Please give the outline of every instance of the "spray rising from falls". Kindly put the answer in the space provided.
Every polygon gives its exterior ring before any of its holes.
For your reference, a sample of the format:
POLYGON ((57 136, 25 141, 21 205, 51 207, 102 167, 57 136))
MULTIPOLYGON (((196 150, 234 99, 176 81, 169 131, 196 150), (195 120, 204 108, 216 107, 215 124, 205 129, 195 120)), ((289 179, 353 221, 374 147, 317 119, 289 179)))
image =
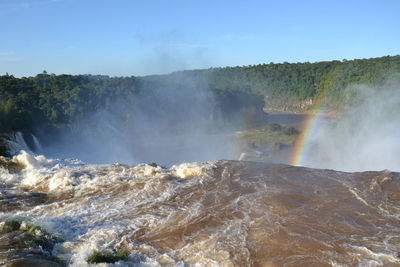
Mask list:
POLYGON ((137 92, 132 96, 116 99, 108 107, 78 119, 72 123, 72 129, 63 131, 57 136, 44 136, 42 140, 56 140, 43 145, 44 154, 50 157, 63 158, 77 158, 92 163, 106 163, 113 162, 130 163, 155 162, 170 166, 177 163, 192 161, 203 161, 221 159, 237 159, 234 133, 240 126, 243 120, 250 123, 250 118, 257 118, 257 112, 264 114, 262 110, 262 99, 249 93, 241 92, 221 92, 213 91, 204 86, 192 83, 192 78, 183 73, 177 73, 172 81, 144 80, 140 89, 144 92, 137 92))
POLYGON ((309 148, 311 147, 308 144, 315 135, 319 125, 321 125, 324 117, 317 112, 312 112, 314 113, 310 114, 303 124, 303 130, 296 143, 290 160, 290 164, 296 166, 304 166, 308 163, 305 162, 306 155, 310 154, 309 148))
POLYGON ((400 170, 400 161, 398 160, 400 152, 400 143, 398 137, 400 126, 398 115, 400 104, 400 92, 397 86, 386 85, 381 88, 372 88, 364 86, 359 86, 348 89, 349 100, 340 118, 330 119, 320 114, 317 109, 315 113, 309 117, 305 126, 304 134, 298 143, 291 164, 320 168, 328 168, 337 170, 350 171, 380 170, 385 169, 400 170))

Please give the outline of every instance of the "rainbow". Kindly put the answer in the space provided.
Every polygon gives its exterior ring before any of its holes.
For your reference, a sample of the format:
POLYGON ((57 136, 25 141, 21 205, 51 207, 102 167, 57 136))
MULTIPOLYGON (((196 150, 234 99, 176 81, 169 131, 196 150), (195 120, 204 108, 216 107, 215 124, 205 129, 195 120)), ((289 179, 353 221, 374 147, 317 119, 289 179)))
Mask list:
POLYGON ((303 166, 307 157, 309 148, 308 145, 311 138, 315 132, 318 124, 319 124, 320 118, 320 113, 318 108, 310 113, 305 121, 302 126, 302 132, 298 140, 296 141, 294 150, 291 157, 290 164, 296 166, 303 166))

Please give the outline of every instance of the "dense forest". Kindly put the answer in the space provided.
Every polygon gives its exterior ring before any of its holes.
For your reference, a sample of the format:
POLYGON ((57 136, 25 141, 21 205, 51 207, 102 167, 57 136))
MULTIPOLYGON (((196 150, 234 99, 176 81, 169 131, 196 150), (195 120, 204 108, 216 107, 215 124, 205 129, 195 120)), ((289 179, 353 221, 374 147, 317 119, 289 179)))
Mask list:
POLYGON ((44 72, 33 77, 18 78, 7 74, 0 77, 0 134, 5 135, 20 131, 26 133, 34 133, 39 127, 50 132, 74 127, 74 122, 96 111, 104 109, 124 109, 132 106, 150 109, 157 107, 161 116, 172 109, 188 111, 200 98, 202 103, 207 103, 207 112, 204 116, 205 119, 219 119, 224 122, 228 121, 238 116, 258 116, 263 108, 297 111, 309 109, 313 103, 322 101, 332 108, 338 108, 345 100, 344 89, 355 84, 380 85, 391 79, 400 79, 400 56, 386 56, 380 58, 334 61, 311 63, 275 63, 238 67, 213 68, 202 70, 183 71, 165 75, 157 75, 141 77, 111 77, 99 75, 55 75, 44 72), (187 98, 178 97, 186 94, 187 98))
MULTIPOLYGON (((344 89, 355 84, 374 85, 382 85, 389 79, 395 79, 399 80, 400 68, 400 56, 387 56, 379 58, 336 61, 331 61, 312 63, 299 63, 265 64, 242 67, 232 67, 212 69, 203 71, 209 83, 209 87, 221 90, 239 90, 262 95, 266 97, 267 105, 274 106, 276 104, 278 109, 298 110, 311 107, 297 105, 305 101, 309 103, 323 101, 334 108, 336 105, 340 105, 344 99, 344 89)), ((198 74, 203 73, 198 70, 198 74)), ((196 74, 195 70, 192 74, 196 74)))

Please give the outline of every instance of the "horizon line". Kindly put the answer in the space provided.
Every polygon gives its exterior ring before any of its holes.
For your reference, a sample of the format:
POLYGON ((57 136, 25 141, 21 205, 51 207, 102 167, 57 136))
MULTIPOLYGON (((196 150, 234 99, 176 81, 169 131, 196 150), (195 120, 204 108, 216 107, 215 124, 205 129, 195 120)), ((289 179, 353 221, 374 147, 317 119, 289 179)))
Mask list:
POLYGON ((93 74, 89 73, 83 74, 84 73, 79 74, 61 73, 57 74, 46 71, 48 70, 44 70, 40 73, 38 73, 34 76, 16 76, 7 72, 4 74, 0 74, 0 76, 12 76, 18 78, 33 78, 38 75, 43 74, 59 76, 63 75, 76 76, 102 76, 110 78, 129 78, 134 77, 141 78, 153 76, 163 76, 170 75, 183 72, 200 71, 204 71, 217 69, 232 68, 242 68, 259 66, 268 65, 297 64, 312 64, 328 62, 346 62, 360 60, 365 60, 378 59, 388 57, 396 57, 400 56, 400 54, 396 54, 394 55, 387 55, 383 56, 366 58, 338 59, 328 60, 314 61, 292 62, 285 61, 279 62, 260 63, 256 64, 243 65, 229 66, 229 65, 217 67, 186 69, 163 73, 156 73, 152 74, 142 75, 119 76, 113 76, 105 74, 93 74))

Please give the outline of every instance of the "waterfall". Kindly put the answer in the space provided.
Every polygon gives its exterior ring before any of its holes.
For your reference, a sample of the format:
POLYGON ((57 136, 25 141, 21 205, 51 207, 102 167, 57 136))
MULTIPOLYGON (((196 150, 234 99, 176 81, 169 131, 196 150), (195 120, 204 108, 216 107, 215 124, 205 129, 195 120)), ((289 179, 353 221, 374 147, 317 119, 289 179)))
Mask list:
POLYGON ((43 154, 43 148, 38 139, 35 135, 32 134, 32 137, 34 145, 34 149, 37 154, 43 154))
POLYGON ((8 139, 4 139, 4 140, 6 143, 10 153, 13 155, 19 153, 19 151, 24 150, 32 154, 33 154, 32 150, 29 148, 25 140, 24 139, 23 135, 21 132, 17 132, 14 137, 15 138, 8 139))
POLYGON ((15 136, 15 140, 17 145, 18 145, 19 150, 24 150, 30 152, 31 152, 31 151, 26 142, 24 139, 23 134, 21 132, 17 132, 15 136))

